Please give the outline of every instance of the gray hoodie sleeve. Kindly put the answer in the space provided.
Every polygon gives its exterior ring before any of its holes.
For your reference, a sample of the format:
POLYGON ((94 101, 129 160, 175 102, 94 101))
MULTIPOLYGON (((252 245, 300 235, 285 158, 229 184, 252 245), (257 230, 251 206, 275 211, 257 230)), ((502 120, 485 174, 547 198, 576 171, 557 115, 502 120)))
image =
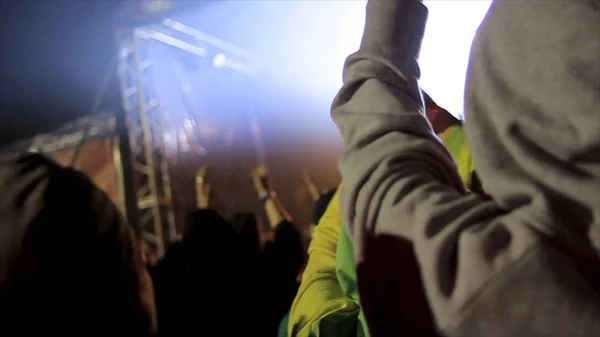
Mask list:
POLYGON ((344 67, 343 86, 332 105, 332 116, 344 139, 344 151, 340 161, 340 169, 344 182, 340 198, 341 211, 354 247, 356 265, 363 262, 369 238, 388 235, 410 240, 421 270, 421 276, 429 303, 438 327, 450 336, 554 336, 585 336, 599 326, 589 317, 598 318, 598 303, 584 302, 589 287, 578 277, 572 265, 546 241, 518 209, 507 214, 496 202, 482 200, 478 196, 466 194, 451 158, 426 121, 418 80, 420 75, 417 60, 426 18, 426 8, 417 0, 369 0, 366 25, 360 49, 348 58, 344 67), (568 319, 570 324, 549 324, 568 319), (580 326, 579 334, 573 334, 573 326, 580 326), (566 303, 558 308, 555 303, 566 303), (546 317, 543 322, 537 317, 546 317))
POLYGON ((372 0, 368 2, 366 26, 360 50, 347 59, 344 70, 343 86, 333 103, 332 116, 341 131, 344 141, 344 152, 341 158, 340 168, 344 181, 341 197, 342 210, 350 234, 354 241, 356 257, 360 259, 364 233, 370 232, 398 235, 411 241, 424 236, 433 236, 445 228, 449 220, 464 216, 464 212, 475 207, 483 207, 493 214, 498 210, 473 196, 467 196, 450 155, 436 136, 426 118, 418 81, 420 75, 417 59, 428 10, 417 0, 372 0))
MULTIPOLYGON (((417 60, 428 10, 417 0, 373 0, 368 2, 366 25, 360 50, 348 58, 344 67, 343 86, 333 103, 331 116, 341 131, 344 141, 344 150, 340 165, 344 181, 342 200, 343 210, 349 231, 355 237, 360 236, 362 231, 390 232, 411 239, 412 225, 400 228, 390 223, 399 222, 408 224, 415 223, 413 218, 423 203, 423 196, 437 191, 445 195, 444 199, 460 197, 465 191, 449 154, 434 133, 424 114, 424 108, 418 81, 420 74, 417 60)), ((360 243, 356 244, 355 253, 360 257, 360 243)), ((443 200, 431 200, 437 203, 443 200)))

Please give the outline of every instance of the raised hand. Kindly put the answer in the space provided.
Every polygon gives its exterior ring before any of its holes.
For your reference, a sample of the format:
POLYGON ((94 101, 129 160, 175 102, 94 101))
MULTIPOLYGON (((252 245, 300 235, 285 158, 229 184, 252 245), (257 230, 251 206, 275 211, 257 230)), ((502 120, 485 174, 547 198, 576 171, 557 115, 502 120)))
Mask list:
POLYGON ((210 206, 211 193, 212 191, 210 184, 206 181, 206 177, 208 173, 209 169, 209 165, 204 165, 197 171, 196 180, 197 208, 209 208, 210 206))
POLYGON ((269 174, 268 170, 265 165, 259 165, 251 169, 251 174, 256 191, 260 196, 265 193, 271 191, 271 188, 269 178, 269 174))
POLYGON ((320 195, 320 193, 314 182, 308 169, 304 168, 302 172, 303 179, 308 190, 312 198, 315 202, 319 199, 320 195))

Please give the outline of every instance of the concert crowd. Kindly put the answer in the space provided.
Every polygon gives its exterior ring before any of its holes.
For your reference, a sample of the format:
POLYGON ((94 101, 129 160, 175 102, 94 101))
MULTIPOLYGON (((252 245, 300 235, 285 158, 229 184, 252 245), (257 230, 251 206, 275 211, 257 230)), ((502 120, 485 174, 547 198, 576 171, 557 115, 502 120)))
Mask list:
POLYGON ((268 168, 259 164, 248 173, 267 219, 241 212, 227 220, 212 207, 211 167, 199 167, 197 209, 188 215, 181 239, 168 247, 163 257, 157 255, 104 192, 82 173, 60 165, 42 154, 28 154, 0 163, 0 325, 2 336, 62 335, 67 336, 257 336, 300 337, 433 336, 464 337, 600 337, 600 2, 596 0, 532 1, 494 0, 473 41, 465 88, 465 119, 457 119, 420 88, 419 54, 427 20, 427 9, 420 0, 367 0, 365 30, 358 50, 345 61, 343 84, 332 104, 331 113, 345 144, 338 164, 343 181, 322 191, 308 177, 305 184, 314 201, 311 229, 306 235, 288 213, 271 184, 268 168))

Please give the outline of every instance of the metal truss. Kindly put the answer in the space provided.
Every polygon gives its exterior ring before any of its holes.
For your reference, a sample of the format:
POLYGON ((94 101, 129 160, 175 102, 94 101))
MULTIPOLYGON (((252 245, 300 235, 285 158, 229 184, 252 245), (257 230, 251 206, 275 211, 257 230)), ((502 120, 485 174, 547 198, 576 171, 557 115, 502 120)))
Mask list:
POLYGON ((121 82, 122 101, 125 110, 127 129, 131 147, 134 173, 134 182, 142 236, 147 240, 155 245, 159 257, 164 254, 166 238, 163 233, 163 223, 168 231, 168 240, 174 240, 178 238, 173 207, 173 202, 168 163, 166 159, 163 120, 155 87, 152 77, 152 61, 143 48, 143 41, 140 37, 140 31, 136 29, 121 38, 119 74, 121 82))
MULTIPOLYGON (((145 239, 156 245, 158 255, 163 256, 166 244, 179 239, 174 209, 167 150, 165 138, 180 139, 178 132, 172 133, 173 123, 181 125, 189 141, 194 130, 187 130, 184 120, 179 121, 167 120, 165 112, 161 110, 152 72, 153 64, 147 49, 148 43, 161 43, 186 52, 201 58, 213 59, 212 66, 219 68, 228 68, 251 78, 259 77, 263 67, 254 56, 244 50, 178 22, 166 18, 161 24, 133 29, 117 33, 120 45, 119 60, 119 71, 122 99, 126 117, 127 130, 130 141, 134 172, 134 182, 142 234, 145 239), (164 234, 165 229, 169 233, 166 238, 164 234)), ((176 151, 187 151, 179 146, 176 151)), ((197 123, 193 123, 193 128, 197 128, 197 123)), ((190 144, 193 149, 195 144, 190 144)))

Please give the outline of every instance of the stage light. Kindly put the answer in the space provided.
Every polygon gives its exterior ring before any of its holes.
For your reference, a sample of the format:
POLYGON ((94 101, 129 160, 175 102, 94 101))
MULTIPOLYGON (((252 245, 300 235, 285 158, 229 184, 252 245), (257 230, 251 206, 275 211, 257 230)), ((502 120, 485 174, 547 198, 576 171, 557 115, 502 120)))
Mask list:
POLYGON ((227 61, 227 57, 222 53, 218 53, 213 59, 213 66, 216 68, 222 68, 225 64, 227 61))

